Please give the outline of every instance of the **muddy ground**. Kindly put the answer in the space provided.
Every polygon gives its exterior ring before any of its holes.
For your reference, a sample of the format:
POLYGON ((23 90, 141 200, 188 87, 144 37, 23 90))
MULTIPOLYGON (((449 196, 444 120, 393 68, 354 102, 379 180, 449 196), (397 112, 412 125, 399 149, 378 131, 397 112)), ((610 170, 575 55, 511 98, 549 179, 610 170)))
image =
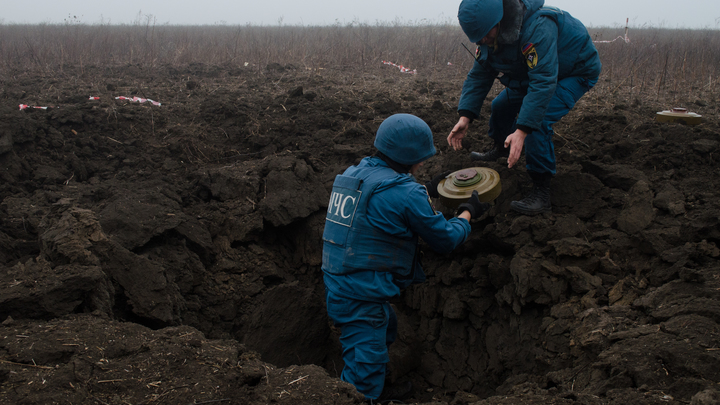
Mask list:
MULTIPOLYGON (((465 72, 449 66, 411 76, 386 65, 360 70, 309 69, 277 64, 265 66, 140 67, 64 69, 62 73, 18 72, 1 77, 0 112, 0 403, 15 404, 357 404, 362 400, 352 387, 336 378, 342 367, 336 333, 325 315, 320 264, 324 215, 334 175, 373 152, 372 141, 379 123, 392 113, 409 112, 424 118, 433 129, 438 152, 417 176, 423 181, 440 171, 472 166, 467 151, 487 148, 486 118, 476 122, 462 152, 449 150, 445 138, 456 121, 455 107, 465 72), (162 106, 114 99, 119 96, 151 98, 162 106), (52 108, 19 110, 19 103, 52 108)), ((392 348, 391 379, 414 382, 413 404, 708 404, 720 402, 720 191, 718 99, 681 99, 671 107, 648 98, 612 96, 602 82, 555 129, 559 171, 553 183, 553 213, 530 218, 509 211, 509 203, 529 189, 524 167, 509 169, 501 162, 489 165, 501 174, 503 191, 489 215, 474 223, 471 238, 451 255, 423 252, 429 282, 409 288, 395 304, 400 320, 400 339, 392 348), (654 122, 655 112, 681 105, 706 117, 698 127, 654 122)))

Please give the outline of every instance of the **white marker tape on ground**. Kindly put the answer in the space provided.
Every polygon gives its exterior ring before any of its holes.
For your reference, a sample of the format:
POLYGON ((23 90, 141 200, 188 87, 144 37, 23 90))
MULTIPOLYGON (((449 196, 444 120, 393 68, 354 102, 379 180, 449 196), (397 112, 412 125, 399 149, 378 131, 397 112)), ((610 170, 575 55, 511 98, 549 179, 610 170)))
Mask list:
POLYGON ((618 40, 622 40, 626 43, 630 43, 630 41, 628 37, 626 36, 619 36, 613 40, 594 41, 592 42, 595 43, 610 43, 614 42, 618 40))
POLYGON ((630 43, 630 39, 628 37, 628 26, 629 18, 627 18, 626 21, 625 33, 624 36, 619 36, 613 40, 611 40, 593 41, 593 43, 611 43, 619 40, 623 40, 626 43, 630 43))
POLYGON ((116 100, 125 100, 133 102, 138 102, 140 103, 149 102, 157 106, 161 106, 161 103, 148 99, 137 97, 131 97, 133 98, 122 96, 118 96, 120 97, 115 97, 116 100))

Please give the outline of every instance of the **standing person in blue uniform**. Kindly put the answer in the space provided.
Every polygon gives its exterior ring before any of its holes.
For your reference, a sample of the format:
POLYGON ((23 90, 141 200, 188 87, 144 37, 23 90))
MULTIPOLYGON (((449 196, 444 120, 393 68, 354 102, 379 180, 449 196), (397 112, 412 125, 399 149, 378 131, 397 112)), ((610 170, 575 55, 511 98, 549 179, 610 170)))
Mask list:
POLYGON ((494 141, 492 148, 484 153, 472 152, 471 159, 482 161, 495 161, 500 157, 508 157, 508 167, 513 167, 519 159, 524 145, 526 160, 526 168, 534 184, 533 191, 524 199, 511 202, 511 208, 523 214, 531 215, 551 211, 550 194, 550 181, 556 172, 556 162, 552 138, 553 132, 552 126, 570 111, 581 97, 595 85, 601 70, 601 65, 597 51, 584 25, 565 11, 552 7, 543 7, 544 0, 462 0, 458 14, 459 23, 470 41, 477 44, 476 60, 464 83, 458 109, 460 117, 446 140, 456 150, 460 149, 471 122, 479 116, 481 107, 496 78, 506 87, 492 102, 489 123, 489 135, 494 141))
POLYGON ((425 277, 419 259, 419 237, 438 253, 448 253, 465 241, 471 230, 469 220, 483 214, 490 206, 479 201, 477 192, 458 208, 458 217, 447 219, 431 207, 429 196, 438 197, 437 185, 448 173, 439 175, 424 185, 416 182, 413 175, 424 162, 436 153, 431 130, 423 120, 410 114, 396 114, 381 122, 374 143, 378 151, 374 156, 365 158, 356 166, 351 166, 335 178, 326 217, 322 266, 326 288, 327 313, 341 332, 344 366, 341 378, 355 386, 370 403, 392 399, 398 400, 410 394, 411 384, 385 387, 386 366, 389 360, 388 347, 397 337, 397 319, 389 301, 411 284, 424 281, 425 277))

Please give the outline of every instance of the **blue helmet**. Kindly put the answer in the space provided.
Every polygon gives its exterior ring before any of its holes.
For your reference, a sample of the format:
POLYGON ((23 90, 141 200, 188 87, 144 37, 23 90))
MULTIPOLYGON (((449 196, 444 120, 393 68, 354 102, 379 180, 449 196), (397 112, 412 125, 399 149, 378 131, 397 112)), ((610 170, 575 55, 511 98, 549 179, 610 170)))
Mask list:
POLYGON ((480 42, 489 32, 494 27, 500 22, 503 16, 503 0, 463 0, 459 6, 458 17, 459 22, 463 31, 468 37, 471 42, 476 43, 480 42))
POLYGON ((433 156, 436 152, 433 142, 433 135, 429 126, 420 118, 410 114, 394 114, 383 121, 379 127, 375 138, 374 145, 378 150, 396 162, 405 165, 413 165, 424 161, 433 156))

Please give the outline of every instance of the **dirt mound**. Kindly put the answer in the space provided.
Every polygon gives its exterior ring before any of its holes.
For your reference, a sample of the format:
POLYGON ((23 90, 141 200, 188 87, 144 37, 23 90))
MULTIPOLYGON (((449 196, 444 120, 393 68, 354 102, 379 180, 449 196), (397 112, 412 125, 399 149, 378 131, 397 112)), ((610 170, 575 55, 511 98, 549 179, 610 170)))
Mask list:
POLYGON ((265 404, 270 402, 292 404, 315 404, 317 395, 330 398, 339 404, 357 403, 359 395, 352 385, 329 377, 326 371, 317 366, 309 365, 278 369, 259 360, 258 356, 233 340, 208 340, 197 330, 188 326, 168 327, 155 331, 135 323, 122 323, 96 315, 73 315, 43 323, 23 322, 8 322, 3 329, 12 335, 3 340, 4 355, 10 360, 1 360, 6 373, 4 384, 3 394, 8 403, 44 404, 57 403, 219 403, 265 404))
MULTIPOLYGON (((422 117, 433 129, 439 153, 424 166, 418 178, 471 165, 467 151, 487 148, 486 121, 478 120, 461 153, 448 148, 445 138, 457 119, 454 107, 465 74, 452 66, 411 76, 381 66, 364 70, 309 70, 277 64, 262 70, 194 65, 186 67, 65 70, 64 77, 20 74, 4 80, 0 101, 0 319, 0 403, 276 403, 351 404, 361 400, 352 387, 335 378, 342 367, 336 333, 325 316, 321 267, 323 217, 334 175, 372 152, 372 139, 383 118, 406 111, 422 117), (163 105, 119 100, 117 96, 151 98, 163 105), (18 110, 20 103, 52 108, 18 110)), ((720 213, 717 154, 720 150, 717 100, 705 100, 697 107, 707 119, 696 127, 653 122, 653 115, 667 106, 635 98, 631 107, 604 95, 602 82, 555 128, 559 171, 552 184, 553 212, 532 218, 511 212, 508 205, 529 188, 523 167, 508 169, 502 161, 489 165, 501 174, 503 192, 488 215, 473 224, 471 239, 451 255, 442 256, 426 249, 423 259, 429 282, 409 288, 395 304, 400 322, 400 339, 391 349, 391 378, 414 382, 416 403, 495 404, 712 403, 718 399, 720 330, 720 213)))

